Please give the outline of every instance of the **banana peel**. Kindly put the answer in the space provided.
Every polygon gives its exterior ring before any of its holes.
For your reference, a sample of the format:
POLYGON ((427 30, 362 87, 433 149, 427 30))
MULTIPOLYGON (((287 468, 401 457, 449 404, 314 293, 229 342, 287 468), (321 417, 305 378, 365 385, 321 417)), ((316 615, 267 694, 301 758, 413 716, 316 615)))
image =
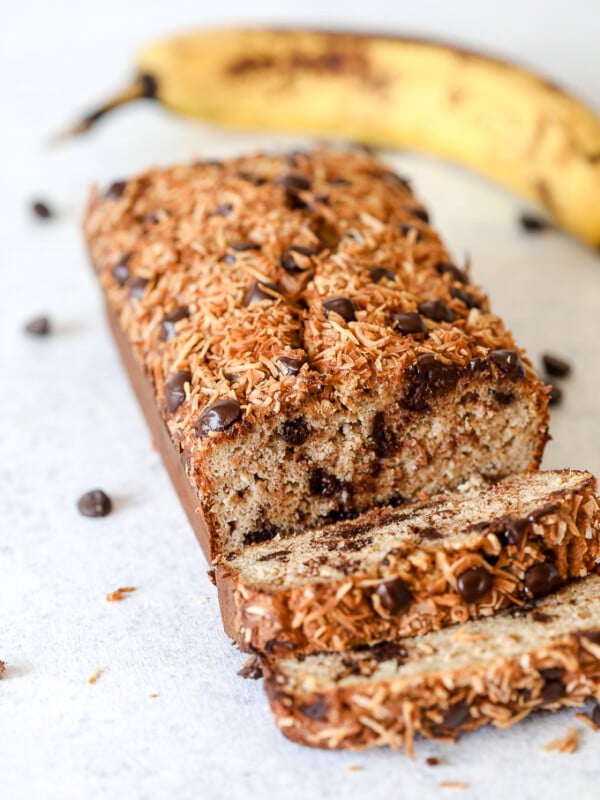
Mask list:
POLYGON ((141 97, 152 97, 174 112, 237 128, 327 135, 377 146, 415 150, 446 158, 477 171, 546 208, 555 223, 594 247, 600 246, 600 119, 593 110, 555 85, 521 67, 469 51, 431 41, 383 36, 296 30, 224 29, 195 32, 152 42, 137 55, 138 78, 124 92, 79 122, 70 132, 81 133, 114 108, 141 97))

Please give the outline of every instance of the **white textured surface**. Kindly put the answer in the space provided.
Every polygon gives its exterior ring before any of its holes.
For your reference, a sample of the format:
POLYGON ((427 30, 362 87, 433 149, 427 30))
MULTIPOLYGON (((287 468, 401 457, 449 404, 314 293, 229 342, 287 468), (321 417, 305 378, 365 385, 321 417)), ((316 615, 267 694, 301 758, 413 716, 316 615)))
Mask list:
MULTIPOLYGON (((2 101, 0 196, 0 349, 0 656, 8 665, 0 686, 0 794, 7 800, 99 798, 287 798, 430 797, 459 795, 465 798, 562 798, 566 792, 580 800, 597 797, 599 736, 582 727, 582 746, 576 755, 543 755, 539 749, 573 723, 572 712, 531 720, 509 732, 481 731, 449 749, 439 744, 420 744, 415 762, 388 751, 358 754, 307 751, 289 743, 274 730, 260 684, 235 677, 242 660, 221 633, 215 593, 205 575, 205 564, 148 435, 102 318, 100 299, 83 252, 76 223, 90 182, 118 177, 147 166, 202 155, 223 155, 287 141, 227 134, 140 105, 113 117, 92 136, 51 151, 41 145, 43 137, 124 79, 132 50, 150 36, 195 22, 252 20, 316 22, 432 33, 518 57, 537 66, 591 98, 600 96, 600 19, 595 2, 580 0, 568 3, 508 0, 500 4, 422 0, 418 3, 332 2, 319 9, 283 7, 276 2, 232 3, 203 11, 197 0, 172 0, 168 3, 56 0, 48 4, 29 0, 6 8, 0 33, 0 94, 2 101), (74 507, 80 492, 101 485, 117 500, 114 515, 97 521, 80 517, 74 507), (47 340, 35 341, 21 334, 22 323, 41 310, 52 315, 57 333, 47 340), (34 223, 27 214, 27 201, 38 194, 58 204, 62 217, 48 225, 34 223), (122 603, 106 604, 105 594, 123 584, 140 587, 122 603), (437 788, 441 779, 470 783, 466 793, 437 788), (435 769, 424 766, 425 756, 442 754, 448 763, 435 769), (104 670, 94 686, 86 682, 94 669, 104 670)), ((514 219, 522 205, 513 197, 457 170, 421 158, 394 157, 393 164, 413 177, 458 259, 468 250, 474 258, 476 278, 489 288, 494 304, 535 358, 546 348, 572 358, 576 373, 565 385, 565 403, 555 413, 545 465, 585 467, 600 473, 600 258, 560 235, 528 237, 518 232, 514 219)))

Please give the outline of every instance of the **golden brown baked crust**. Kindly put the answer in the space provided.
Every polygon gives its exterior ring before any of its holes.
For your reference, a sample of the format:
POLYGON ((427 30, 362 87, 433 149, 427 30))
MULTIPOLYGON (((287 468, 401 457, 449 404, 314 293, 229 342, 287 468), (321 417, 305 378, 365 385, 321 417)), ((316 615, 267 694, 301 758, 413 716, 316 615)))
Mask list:
MULTIPOLYGON (((506 479, 492 487, 443 496, 436 500, 392 510, 370 512, 358 520, 334 525, 287 540, 278 540, 254 546, 219 562, 215 571, 225 630, 244 649, 280 655, 334 650, 341 651, 363 644, 421 634, 523 602, 531 597, 529 583, 541 564, 548 564, 548 576, 556 567, 556 582, 584 576, 595 570, 600 556, 600 513, 594 477, 588 473, 566 471, 533 473, 506 479)), ((548 579, 538 597, 557 587, 548 579)))
MULTIPOLYGON (((223 465, 217 463, 219 447, 231 463, 240 457, 234 445, 262 425, 275 431, 276 419, 294 420, 301 411, 323 420, 330 410, 350 409, 351 422, 361 417, 360 393, 366 387, 391 406, 401 399, 405 416, 437 404, 436 396, 463 387, 490 385, 501 429, 508 412, 503 406, 516 400, 523 408, 518 441, 524 443, 517 468, 533 468, 538 464, 548 431, 546 394, 525 358, 492 358, 492 353, 519 353, 510 334, 489 310, 488 298, 455 267, 407 184, 361 150, 346 152, 297 153, 287 158, 261 155, 220 163, 205 163, 152 171, 93 195, 83 224, 91 255, 110 307, 146 376, 203 511, 213 554, 266 535, 276 529, 286 533, 300 528, 303 520, 286 517, 278 527, 274 510, 263 511, 265 501, 258 499, 245 516, 239 508, 231 521, 222 519, 232 497, 215 504, 218 483, 223 483, 223 465), (214 425, 207 435, 198 436, 202 412, 227 398, 240 405, 224 426, 214 425), (420 310, 417 333, 404 332, 397 316, 420 310)), ((377 479, 383 490, 375 497, 371 487, 359 494, 375 467, 362 453, 355 455, 356 476, 338 478, 338 497, 322 499, 312 518, 305 508, 298 515, 310 524, 331 514, 348 514, 348 493, 354 493, 353 513, 390 500, 395 469, 385 464, 377 479)), ((377 403, 370 403, 369 416, 377 420, 377 403)), ((415 460, 432 457, 425 451, 415 453, 415 460)), ((409 496, 415 496, 415 480, 407 486, 409 496)), ((384 432, 380 450, 394 433, 384 432)), ((270 466, 264 481, 272 482, 274 473, 270 466)), ((320 468, 312 455, 312 471, 320 468)), ((308 495, 304 486, 294 494, 308 495)))
POLYGON ((593 576, 570 586, 526 611, 500 613, 492 618, 470 622, 460 628, 450 629, 398 643, 383 643, 371 649, 349 653, 306 656, 306 660, 262 660, 266 689, 278 727, 290 739, 313 747, 358 749, 386 745, 412 753, 416 736, 449 740, 487 724, 506 729, 538 709, 581 705, 590 697, 600 697, 600 578, 593 576))

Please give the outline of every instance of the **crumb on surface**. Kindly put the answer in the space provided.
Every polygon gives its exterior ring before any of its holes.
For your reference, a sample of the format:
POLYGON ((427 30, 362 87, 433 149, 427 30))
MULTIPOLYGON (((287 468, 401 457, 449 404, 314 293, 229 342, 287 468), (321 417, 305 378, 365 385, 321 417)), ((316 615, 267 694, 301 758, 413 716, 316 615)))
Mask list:
POLYGON ((349 765, 347 769, 348 769, 349 772, 355 772, 362 771, 363 767, 359 765, 349 765))
POLYGON ((88 679, 88 683, 91 684, 95 684, 101 674, 101 669, 97 669, 92 672, 92 673, 88 679))
POLYGON ((444 763, 443 760, 438 757, 432 756, 428 757, 427 757, 425 762, 427 766, 434 767, 434 766, 438 766, 444 763))
POLYGON ((467 783, 459 781, 441 781, 438 785, 442 788, 449 788, 456 789, 465 790, 470 786, 467 783))
POLYGON ((5 662, 1 661, 0 662, 0 679, 5 671, 5 662))
POLYGON ((152 693, 147 696, 151 699, 154 699, 159 697, 160 696, 156 693, 152 693))
POLYGON ((542 749, 543 752, 550 752, 556 750, 560 753, 573 753, 577 751, 579 744, 579 732, 573 727, 568 727, 566 735, 564 739, 556 739, 552 741, 544 747, 542 749))
POLYGON ((125 595, 136 591, 138 587, 121 587, 114 591, 106 595, 106 602, 112 602, 121 601, 125 599, 125 595))

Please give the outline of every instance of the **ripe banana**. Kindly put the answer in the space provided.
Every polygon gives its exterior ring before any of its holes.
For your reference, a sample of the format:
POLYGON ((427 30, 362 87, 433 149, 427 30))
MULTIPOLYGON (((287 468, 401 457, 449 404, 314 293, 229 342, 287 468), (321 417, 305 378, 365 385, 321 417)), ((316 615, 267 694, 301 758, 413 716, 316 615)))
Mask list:
POLYGON ((466 165, 544 206, 559 225, 593 246, 600 246, 600 119, 591 109, 547 81, 519 67, 478 54, 432 42, 379 36, 288 30, 207 30, 158 41, 148 46, 138 55, 138 77, 131 87, 71 129, 82 132, 112 108, 139 97, 153 97, 174 111, 235 127, 332 135, 368 144, 425 151, 466 165))

